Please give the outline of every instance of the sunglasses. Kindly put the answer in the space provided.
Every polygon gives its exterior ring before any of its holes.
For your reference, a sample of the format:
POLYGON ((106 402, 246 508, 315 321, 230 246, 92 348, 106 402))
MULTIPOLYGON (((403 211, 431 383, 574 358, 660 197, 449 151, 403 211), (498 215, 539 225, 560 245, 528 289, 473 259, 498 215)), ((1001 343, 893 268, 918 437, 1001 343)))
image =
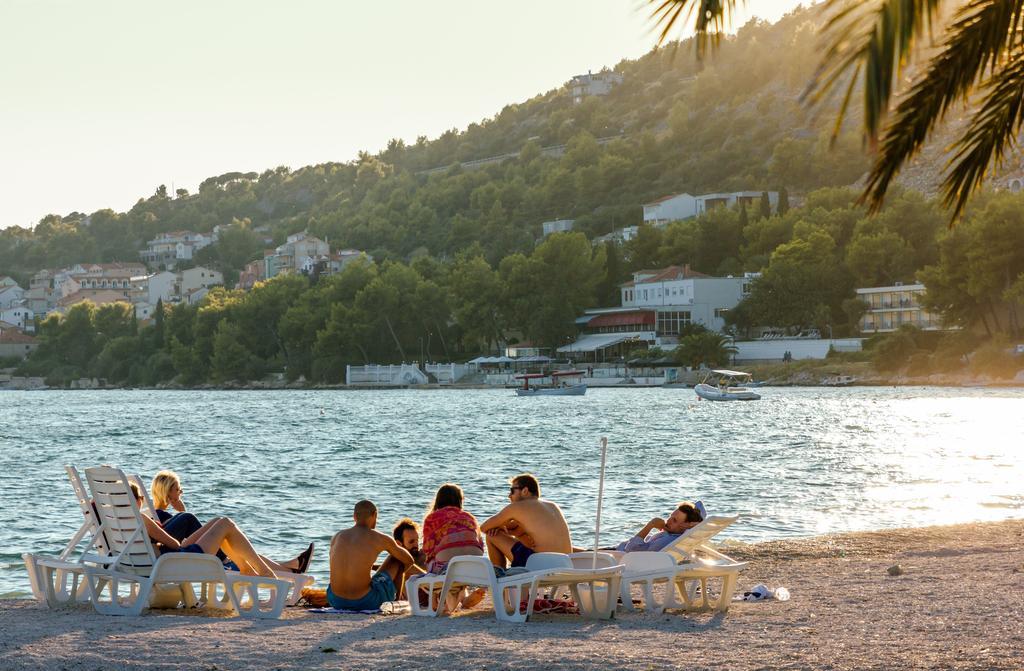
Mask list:
POLYGON ((511 486, 509 490, 510 495, 523 488, 524 487, 518 486, 511 486))

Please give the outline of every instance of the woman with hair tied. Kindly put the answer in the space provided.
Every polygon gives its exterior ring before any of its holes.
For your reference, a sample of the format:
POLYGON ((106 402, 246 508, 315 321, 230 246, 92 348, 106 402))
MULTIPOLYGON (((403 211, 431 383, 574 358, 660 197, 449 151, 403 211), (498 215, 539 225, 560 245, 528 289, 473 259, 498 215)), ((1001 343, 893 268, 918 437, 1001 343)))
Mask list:
MULTIPOLYGON (((216 519, 204 524, 193 514, 187 511, 182 498, 183 491, 179 477, 175 472, 168 470, 161 470, 153 479, 151 486, 151 494, 158 523, 169 536, 179 541, 183 541, 205 528, 215 523, 216 519), (172 514, 169 509, 178 510, 172 514)), ((305 573, 311 560, 315 545, 311 542, 306 550, 293 559, 282 563, 274 561, 261 555, 260 559, 275 571, 284 572, 305 573)), ((215 552, 221 560, 227 563, 228 557, 219 549, 215 552)))
MULTIPOLYGON (((437 491, 433 504, 422 525, 422 556, 427 573, 442 574, 446 571, 448 563, 453 557, 465 555, 482 556, 484 552, 484 542, 476 518, 462 508, 464 501, 463 491, 457 484, 445 483, 437 491)), ((484 597, 486 590, 479 589, 469 593, 465 588, 458 596, 457 600, 448 599, 449 611, 457 605, 470 609, 484 597)))

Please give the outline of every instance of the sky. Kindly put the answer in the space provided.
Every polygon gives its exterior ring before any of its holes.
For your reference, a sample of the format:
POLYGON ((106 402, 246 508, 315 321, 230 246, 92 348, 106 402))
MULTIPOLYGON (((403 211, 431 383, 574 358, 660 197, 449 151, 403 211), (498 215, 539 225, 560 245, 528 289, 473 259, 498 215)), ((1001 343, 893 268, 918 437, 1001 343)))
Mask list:
MULTIPOLYGON (((646 4, 635 0, 522 0, 512 3, 454 0, 357 3, 351 0, 293 0, 283 3, 225 0, 160 3, 137 0, 1 0, 0 5, 0 226, 32 226, 45 215, 111 208, 122 212, 161 185, 194 191, 203 179, 231 171, 252 171, 355 159, 359 150, 378 151, 393 137, 410 142, 493 116, 505 106, 561 86, 573 76, 643 55, 655 44, 646 4)), ((795 0, 750 0, 743 14, 773 21, 800 4, 795 0)))

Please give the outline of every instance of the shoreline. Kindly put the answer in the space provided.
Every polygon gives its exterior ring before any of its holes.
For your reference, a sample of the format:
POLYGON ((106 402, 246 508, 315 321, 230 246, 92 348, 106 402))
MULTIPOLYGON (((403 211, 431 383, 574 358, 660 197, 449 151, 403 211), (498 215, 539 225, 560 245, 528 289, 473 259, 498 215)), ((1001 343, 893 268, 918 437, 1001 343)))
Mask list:
POLYGON ((408 616, 324 616, 289 608, 281 621, 249 621, 163 611, 136 618, 103 617, 87 607, 51 612, 27 600, 0 599, 0 657, 3 669, 154 669, 190 667, 206 669, 376 669, 399 668, 496 669, 530 668, 577 669, 600 667, 632 669, 690 668, 709 669, 819 668, 848 669, 1019 669, 1024 633, 1024 518, 1001 521, 837 534, 748 544, 726 541, 721 549, 748 565, 739 582, 739 593, 759 583, 787 587, 793 598, 786 602, 735 603, 726 615, 669 612, 659 616, 620 611, 613 621, 597 622, 561 615, 537 616, 525 625, 499 625, 483 607, 448 618, 431 619, 408 616), (902 573, 890 576, 889 568, 898 564, 902 573))

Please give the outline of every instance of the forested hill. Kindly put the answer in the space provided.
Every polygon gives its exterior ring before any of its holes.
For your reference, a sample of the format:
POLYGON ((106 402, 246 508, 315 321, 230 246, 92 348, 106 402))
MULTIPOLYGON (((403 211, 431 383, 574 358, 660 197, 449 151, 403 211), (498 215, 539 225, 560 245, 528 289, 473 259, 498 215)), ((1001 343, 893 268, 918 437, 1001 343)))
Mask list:
MULTIPOLYGON (((513 252, 531 250, 544 220, 571 217, 591 237, 641 221, 641 204, 670 193, 786 188, 796 195, 819 187, 854 183, 867 167, 855 134, 843 136, 835 150, 829 152, 827 138, 831 116, 824 112, 815 122, 797 100, 818 59, 813 14, 803 9, 774 24, 753 22, 741 28, 703 68, 694 59, 691 44, 655 50, 640 58, 613 66, 625 79, 608 95, 573 103, 565 86, 503 109, 494 118, 409 145, 397 140, 375 156, 364 152, 355 161, 253 173, 230 173, 205 180, 196 193, 168 193, 164 186, 123 214, 109 210, 45 217, 33 231, 16 227, 0 230, 0 272, 21 278, 38 269, 79 263, 138 259, 138 250, 158 232, 186 229, 202 232, 237 220, 241 229, 259 229, 277 240, 302 229, 329 240, 333 248, 353 247, 370 251, 376 259, 408 258, 426 253, 443 259, 476 244, 492 264, 513 252), (459 163, 510 153, 514 158, 474 168, 459 163), (544 147, 566 144, 564 153, 544 152, 544 147)), ((235 266, 260 254, 264 236, 242 230, 220 263, 235 266)))

